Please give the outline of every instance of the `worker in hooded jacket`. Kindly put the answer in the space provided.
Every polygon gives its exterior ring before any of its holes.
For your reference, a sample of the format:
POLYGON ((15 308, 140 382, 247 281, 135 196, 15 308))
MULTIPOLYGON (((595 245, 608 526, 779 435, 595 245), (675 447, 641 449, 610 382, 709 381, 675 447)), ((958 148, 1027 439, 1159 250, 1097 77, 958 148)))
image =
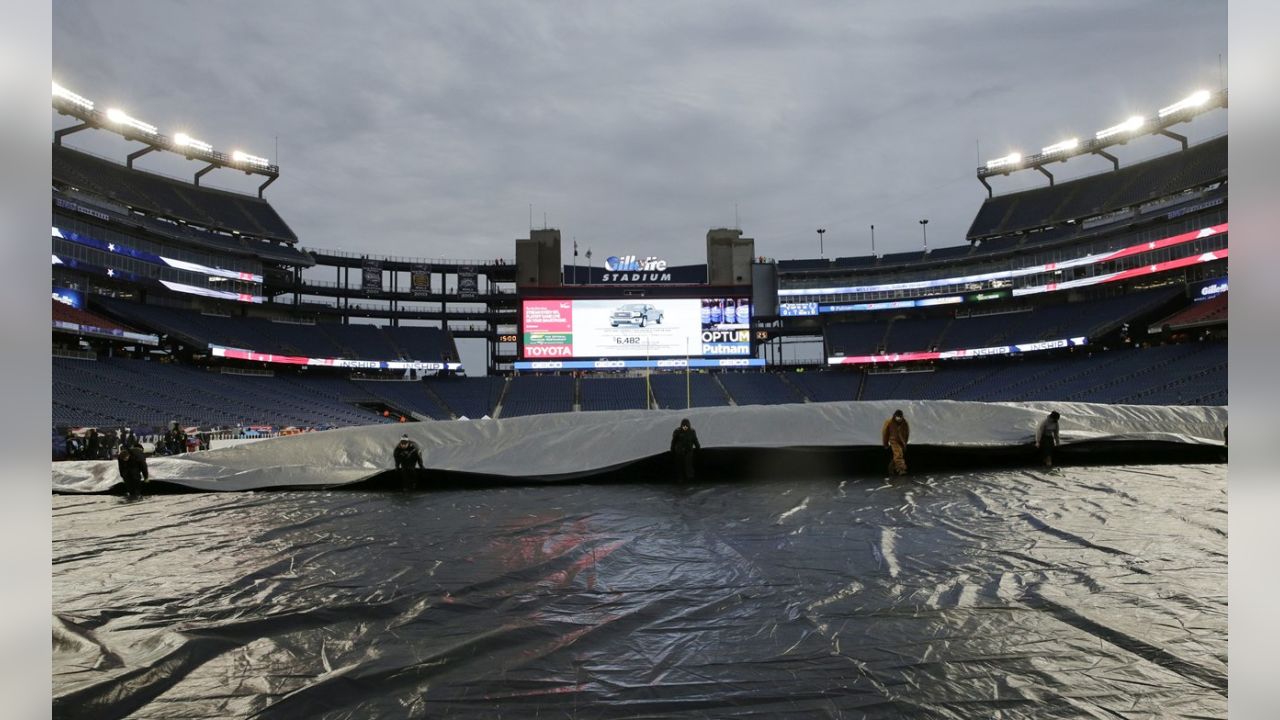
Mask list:
POLYGON ((888 470, 895 475, 903 475, 907 473, 907 468, 905 458, 905 450, 909 441, 910 427, 901 409, 897 409, 885 423, 882 429, 882 445, 891 452, 888 470))
POLYGON ((679 426, 673 431, 670 448, 675 458, 681 481, 686 482, 694 478, 694 452, 701 448, 696 432, 692 427, 690 422, 687 418, 682 420, 679 426))
POLYGON ((127 447, 121 448, 117 456, 118 470, 121 477, 124 482, 126 493, 129 498, 141 497, 144 482, 149 482, 149 474, 143 449, 139 446, 127 447))

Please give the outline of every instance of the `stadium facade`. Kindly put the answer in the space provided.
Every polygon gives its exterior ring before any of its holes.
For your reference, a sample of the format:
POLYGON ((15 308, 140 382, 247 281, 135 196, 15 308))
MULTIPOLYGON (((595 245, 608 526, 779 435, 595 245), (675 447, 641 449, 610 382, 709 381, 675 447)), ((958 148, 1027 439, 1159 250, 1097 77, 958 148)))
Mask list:
MULTIPOLYGON (((979 168, 978 179, 1037 169, 1050 179, 1046 187, 990 196, 980 205, 964 241, 923 252, 776 261, 756 256, 753 243, 738 230, 710 230, 706 265, 675 267, 639 248, 617 248, 617 255, 564 265, 557 231, 536 231, 516 243, 514 259, 403 258, 307 248, 263 194, 281 170, 261 157, 222 154, 184 135, 170 139, 148 125, 110 119, 78 95, 55 87, 54 107, 80 123, 56 132, 53 145, 52 238, 54 429, 100 426, 310 427, 577 411, 885 399, 1039 400, 1180 405, 1226 404, 1228 219, 1227 137, 1218 137, 1124 167, 1107 149, 1127 137, 1112 127, 1087 143, 979 168), (112 130, 144 146, 122 163, 66 147, 64 139, 85 129, 112 130), (159 149, 209 163, 188 182, 132 168, 134 158, 159 149), (1086 152, 1113 160, 1107 172, 1059 184, 1045 167, 1086 152), (267 177, 256 196, 200 186, 201 176, 222 167, 267 177), (781 348, 797 339, 822 344, 822 362, 786 362, 781 348), (485 342, 485 375, 460 363, 456 339, 485 342)), ((1225 91, 1123 131, 1180 137, 1168 128, 1227 102, 1225 91)))

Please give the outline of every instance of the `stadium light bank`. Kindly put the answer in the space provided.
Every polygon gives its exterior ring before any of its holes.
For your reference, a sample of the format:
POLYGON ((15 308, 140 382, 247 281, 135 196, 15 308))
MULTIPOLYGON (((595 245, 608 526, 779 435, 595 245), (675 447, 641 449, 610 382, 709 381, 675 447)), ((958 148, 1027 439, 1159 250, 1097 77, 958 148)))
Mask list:
POLYGON ((1089 139, 1072 138, 1046 146, 1039 153, 1025 156, 1016 151, 988 161, 977 169, 977 177, 992 197, 993 191, 986 178, 997 175, 1007 175, 1018 170, 1035 169, 1048 177, 1050 186, 1054 185, 1054 176, 1044 167, 1055 162, 1064 162, 1079 155, 1096 155, 1111 161, 1115 170, 1119 170, 1119 159, 1105 150, 1110 146, 1123 144, 1140 135, 1162 135, 1179 142, 1183 150, 1188 148, 1187 138, 1168 129, 1172 126, 1190 120, 1215 108, 1226 108, 1228 104, 1228 90, 1224 88, 1217 91, 1200 90, 1184 99, 1160 109, 1154 117, 1135 115, 1122 122, 1097 132, 1089 139))
POLYGON ((65 136, 87 129, 100 129, 117 133, 129 140, 143 143, 145 147, 126 156, 126 165, 132 169, 134 160, 148 153, 158 150, 174 152, 192 160, 204 161, 209 164, 194 174, 193 183, 198 186, 202 176, 217 168, 227 168, 241 171, 249 175, 260 175, 268 178, 258 189, 258 197, 262 198, 264 189, 279 177, 279 167, 266 158, 235 150, 228 154, 214 149, 212 145, 180 131, 171 137, 161 134, 156 126, 133 117, 119 108, 98 109, 94 102, 60 85, 55 80, 52 84, 52 107, 61 114, 77 118, 81 123, 54 132, 54 144, 60 146, 65 136))

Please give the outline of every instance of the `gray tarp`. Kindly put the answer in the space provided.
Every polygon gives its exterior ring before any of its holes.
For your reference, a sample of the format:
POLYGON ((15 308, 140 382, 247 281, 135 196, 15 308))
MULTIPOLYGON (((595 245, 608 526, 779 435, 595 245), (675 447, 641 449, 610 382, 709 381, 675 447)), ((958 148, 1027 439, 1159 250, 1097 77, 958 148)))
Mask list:
MULTIPOLYGON (((1060 411, 1062 444, 1090 441, 1146 441, 1220 445, 1227 418, 1226 407, 1179 407, 1069 403, 989 403, 946 401, 871 401, 690 409, 681 411, 623 411, 566 413, 515 418, 355 427, 285 437, 190 455, 149 460, 151 477, 198 490, 234 491, 275 487, 336 486, 361 481, 392 467, 391 449, 404 432, 421 446, 427 468, 526 479, 566 478, 601 472, 662 453, 668 450, 671 432, 682 416, 690 418, 705 448, 755 448, 879 446, 881 425, 897 407, 903 409, 912 427, 912 445, 998 447, 1030 443, 1039 422, 1052 408, 1060 411)), ((53 463, 54 492, 102 492, 119 482, 114 460, 53 463)))
MULTIPOLYGON (((1201 464, 922 474, 903 480, 795 476, 681 486, 651 483, 537 484, 413 493, 323 490, 165 495, 131 502, 108 495, 52 497, 53 715, 62 719, 161 718, 359 720, 371 718, 595 718, 926 719, 1225 718, 1227 673, 1226 466, 1201 464)), ((710 439, 730 439, 706 415, 698 414, 710 439)))

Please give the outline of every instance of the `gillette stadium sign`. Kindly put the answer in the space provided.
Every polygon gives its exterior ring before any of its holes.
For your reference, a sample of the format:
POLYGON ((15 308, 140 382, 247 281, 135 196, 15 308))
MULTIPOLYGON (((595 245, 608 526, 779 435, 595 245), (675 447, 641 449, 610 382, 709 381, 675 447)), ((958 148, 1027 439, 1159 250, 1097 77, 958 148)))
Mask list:
POLYGON ((645 283, 660 282, 670 282, 672 278, 667 262, 654 256, 647 256, 642 260, 634 255, 608 257, 605 261, 605 271, 602 278, 604 282, 641 282, 645 283))

